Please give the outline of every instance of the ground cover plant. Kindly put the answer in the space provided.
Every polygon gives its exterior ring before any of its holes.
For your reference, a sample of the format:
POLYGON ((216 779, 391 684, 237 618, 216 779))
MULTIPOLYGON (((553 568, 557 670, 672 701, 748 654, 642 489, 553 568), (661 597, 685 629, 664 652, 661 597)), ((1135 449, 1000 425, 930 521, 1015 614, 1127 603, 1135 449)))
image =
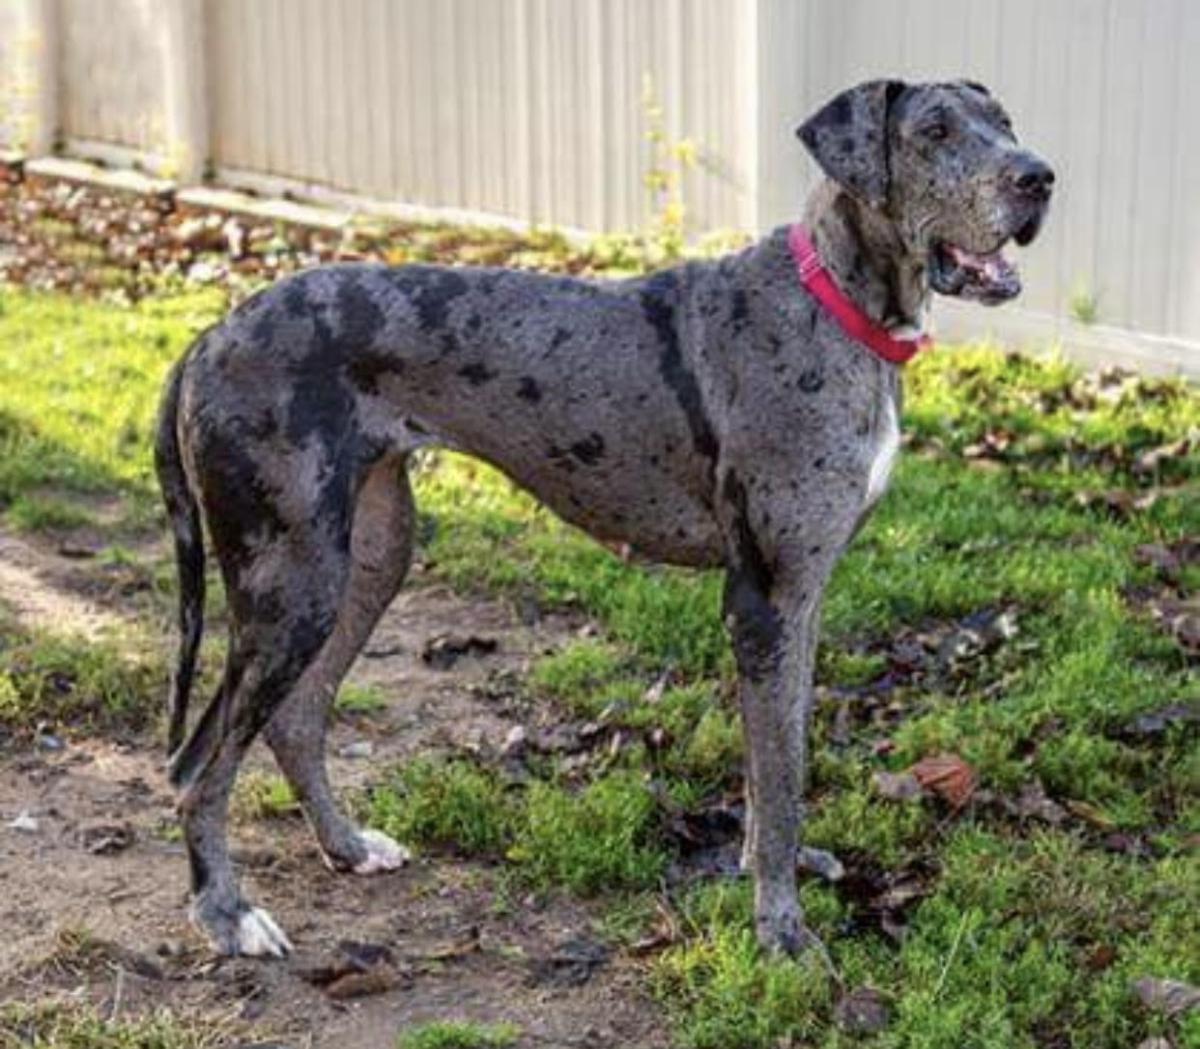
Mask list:
MULTIPOLYGON (((470 862, 500 911, 554 895, 585 900, 609 949, 634 960, 680 1045, 700 1047, 849 1046, 1132 1046, 1156 1036, 1175 1046, 1200 1046, 1200 1014, 1187 990, 1200 983, 1200 692, 1194 671, 1200 654, 1200 396, 1186 385, 1111 371, 1087 377, 1061 361, 978 348, 937 348, 907 370, 905 450, 887 498, 837 569, 825 606, 806 842, 837 854, 842 871, 800 872, 809 919, 828 945, 831 965, 763 958, 753 944, 748 883, 736 876, 741 747, 718 577, 638 564, 566 527, 484 465, 437 452, 415 466, 425 576, 464 594, 496 595, 536 617, 567 609, 586 624, 503 686, 502 700, 530 726, 501 747, 440 748, 379 769, 355 801, 366 818, 439 863, 470 862)), ((0 514, 5 532, 61 548, 87 545, 89 579, 134 596, 145 636, 168 637, 172 579, 151 483, 149 436, 162 376, 192 336, 225 309, 230 288, 181 286, 151 294, 140 284, 136 304, 0 286, 0 514)), ((133 636, 100 644, 30 629, 10 617, 0 627, 0 735, 14 751, 37 734, 139 733, 152 746, 168 645, 133 636)), ((0 1036, 72 1046, 95 1028, 114 1046, 207 1044, 149 1019, 107 1028, 91 1014, 26 1014, 0 1013, 0 1036)), ((519 1030, 467 1023, 464 1017, 399 1034, 400 1045, 522 1044, 519 1030)), ((241 788, 239 818, 263 823, 296 820, 292 800, 276 779, 251 780, 241 788)), ((338 704, 337 718, 379 719, 394 697, 352 685, 338 704)), ((463 261, 476 261, 482 234, 461 234, 463 261)), ((219 628, 205 659, 210 672, 219 657, 219 628)))

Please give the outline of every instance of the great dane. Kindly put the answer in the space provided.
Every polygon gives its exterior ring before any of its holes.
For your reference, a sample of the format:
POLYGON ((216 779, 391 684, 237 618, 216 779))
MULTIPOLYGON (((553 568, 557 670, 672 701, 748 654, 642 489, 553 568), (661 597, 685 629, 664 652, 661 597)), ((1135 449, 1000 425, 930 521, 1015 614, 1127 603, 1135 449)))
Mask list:
POLYGON ((725 570, 724 613, 736 657, 746 748, 748 817, 743 862, 754 874, 756 930, 763 947, 794 954, 814 942, 804 925, 795 883, 816 629, 822 593, 835 561, 882 494, 898 444, 901 362, 920 342, 932 291, 996 304, 1017 295, 1021 283, 1001 247, 1034 239, 1047 209, 1054 175, 1045 162, 1019 145, 1003 107, 979 84, 875 80, 838 94, 797 130, 826 177, 810 196, 802 224, 780 229, 738 254, 611 283, 503 269, 343 264, 298 272, 249 299, 194 342, 167 382, 156 447, 156 464, 175 539, 180 575, 180 653, 170 698, 170 779, 177 790, 191 873, 192 917, 221 953, 283 955, 291 945, 271 917, 242 897, 226 846, 227 803, 240 761, 260 729, 295 790, 330 866, 359 873, 393 869, 406 858, 400 844, 350 822, 333 799, 323 761, 327 712, 341 680, 405 577, 413 545, 414 509, 405 463, 414 450, 434 445, 468 452, 492 464, 567 520, 600 539, 626 543, 652 560, 725 570), (224 679, 186 740, 185 716, 202 624, 205 527, 222 573, 231 621, 224 679))

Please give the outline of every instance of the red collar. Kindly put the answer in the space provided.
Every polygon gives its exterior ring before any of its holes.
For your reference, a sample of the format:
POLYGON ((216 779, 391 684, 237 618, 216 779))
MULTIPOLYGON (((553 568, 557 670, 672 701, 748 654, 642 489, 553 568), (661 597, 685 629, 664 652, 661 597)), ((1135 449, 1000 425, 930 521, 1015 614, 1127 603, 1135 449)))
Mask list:
POLYGON ((821 260, 808 234, 800 224, 794 224, 789 228, 788 241, 801 283, 832 315, 846 334, 886 361, 896 364, 906 364, 919 350, 928 348, 933 340, 924 335, 916 339, 897 339, 871 319, 839 289, 821 260))

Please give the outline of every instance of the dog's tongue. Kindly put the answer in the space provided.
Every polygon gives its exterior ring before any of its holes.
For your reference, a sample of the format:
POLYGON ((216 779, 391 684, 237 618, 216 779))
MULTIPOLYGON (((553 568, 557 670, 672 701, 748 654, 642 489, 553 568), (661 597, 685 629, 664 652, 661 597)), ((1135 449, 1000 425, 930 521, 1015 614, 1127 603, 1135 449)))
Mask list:
POLYGON ((1015 268, 999 251, 985 254, 972 253, 953 245, 946 245, 949 253, 957 266, 968 271, 975 282, 999 294, 1013 293, 1020 288, 1019 277, 1015 268))

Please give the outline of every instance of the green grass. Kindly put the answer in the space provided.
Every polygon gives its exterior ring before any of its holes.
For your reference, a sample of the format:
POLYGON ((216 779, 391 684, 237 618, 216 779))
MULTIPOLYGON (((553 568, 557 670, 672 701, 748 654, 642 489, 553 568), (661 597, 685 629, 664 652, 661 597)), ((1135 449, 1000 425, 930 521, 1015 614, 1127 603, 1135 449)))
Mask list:
MULTIPOLYGON (((1141 741, 1122 731, 1137 714, 1196 696, 1195 661, 1143 614, 1130 595, 1163 582, 1133 556, 1137 546, 1200 534, 1200 455, 1149 453, 1200 429, 1200 395, 1178 382, 1087 380, 1059 360, 1034 360, 983 349, 937 349, 907 369, 905 430, 913 437, 888 496, 836 570, 825 603, 817 680, 852 704, 846 742, 834 746, 834 704, 820 704, 814 723, 807 840, 883 871, 926 870, 927 894, 908 911, 901 944, 860 927, 854 902, 810 878, 801 885, 806 910, 847 986, 874 986, 889 1004, 891 1023, 871 1037, 842 1032, 835 1019, 838 990, 819 967, 763 958, 752 944, 748 885, 714 880, 669 898, 684 935, 654 962, 652 980, 683 1046, 1061 1046, 1122 1049, 1155 1035, 1200 1048, 1200 1014, 1166 1019, 1135 1002, 1131 982, 1150 975, 1200 983, 1200 871, 1193 845, 1200 830, 1200 747, 1187 727, 1141 741), (1088 814, 1048 829, 1023 824, 993 803, 952 815, 934 802, 890 803, 876 794, 871 777, 941 751, 959 752, 999 801, 1037 780, 1058 803, 1088 814), (988 652, 911 682, 881 686, 899 632, 942 636, 959 618, 1000 606, 1013 611, 1018 633, 988 652), (1147 508, 1112 513, 1079 497, 1110 490, 1159 497, 1147 508), (1111 845, 1097 822, 1142 845, 1138 851, 1111 845)), ((598 896, 627 943, 672 856, 663 806, 693 807, 735 787, 741 745, 716 575, 626 564, 550 515, 493 470, 458 455, 430 456, 415 481, 419 504, 433 527, 423 553, 436 577, 456 587, 577 609, 602 626, 599 640, 576 640, 534 663, 526 689, 563 719, 621 732, 627 745, 568 774, 550 757, 529 761, 532 781, 511 784, 490 764, 420 757, 404 765, 364 802, 370 821, 407 842, 486 858, 533 886, 598 896)), ((199 295, 129 308, 0 292, 0 337, 11 350, 0 365, 0 507, 35 529, 54 525, 40 500, 115 491, 133 506, 152 506, 147 438, 162 374, 193 331, 213 317, 218 301, 199 295)), ((159 680, 114 649, 0 633, 0 722, 105 723, 110 709, 144 722, 159 680)), ((349 691, 340 707, 369 714, 375 699, 349 691)), ((1181 586, 1194 594, 1200 571, 1185 569, 1181 586)))
POLYGON ((241 773, 236 782, 230 804, 230 811, 233 818, 240 821, 257 821, 286 818, 296 814, 300 811, 298 798, 285 778, 277 774, 258 771, 250 771, 241 773))
POLYGON ((183 1020, 165 1011, 141 1018, 106 1021, 88 1006, 78 1004, 0 1005, 0 1049, 213 1049, 231 1044, 231 1031, 225 1026, 193 1019, 183 1020))
POLYGON ((336 714, 346 716, 356 715, 367 716, 378 714, 387 709, 388 699, 378 687, 369 685, 343 684, 335 698, 334 709, 336 714))
POLYGON ((494 1024, 482 1024, 471 1021, 434 1021, 411 1028, 400 1035, 396 1049, 503 1049, 517 1044, 520 1032, 516 1026, 508 1023, 494 1024))
POLYGON ((32 294, 0 288, 0 335, 5 349, 0 358, 0 507, 16 511, 18 523, 52 512, 61 520, 69 493, 116 492, 132 499, 131 514, 141 512, 155 499, 151 486, 152 470, 149 452, 161 383, 166 371, 196 333, 218 316, 224 300, 215 292, 146 302, 134 308, 118 308, 66 296, 32 294), (52 485, 59 494, 54 512, 38 501, 39 489, 52 485))
POLYGON ((43 631, 27 632, 0 618, 0 727, 25 733, 41 726, 47 729, 85 733, 97 729, 138 731, 153 725, 158 716, 165 687, 165 671, 156 658, 131 654, 113 641, 101 642, 43 631))
POLYGON ((643 888, 654 884, 665 863, 664 852, 653 844, 655 805, 644 779, 632 770, 617 770, 601 776, 581 790, 539 780, 528 789, 506 789, 495 773, 462 760, 438 761, 420 757, 399 767, 388 781, 371 791, 364 811, 368 823, 406 843, 448 849, 462 855, 507 860, 522 883, 541 888, 560 887, 586 896, 622 888, 643 888))

